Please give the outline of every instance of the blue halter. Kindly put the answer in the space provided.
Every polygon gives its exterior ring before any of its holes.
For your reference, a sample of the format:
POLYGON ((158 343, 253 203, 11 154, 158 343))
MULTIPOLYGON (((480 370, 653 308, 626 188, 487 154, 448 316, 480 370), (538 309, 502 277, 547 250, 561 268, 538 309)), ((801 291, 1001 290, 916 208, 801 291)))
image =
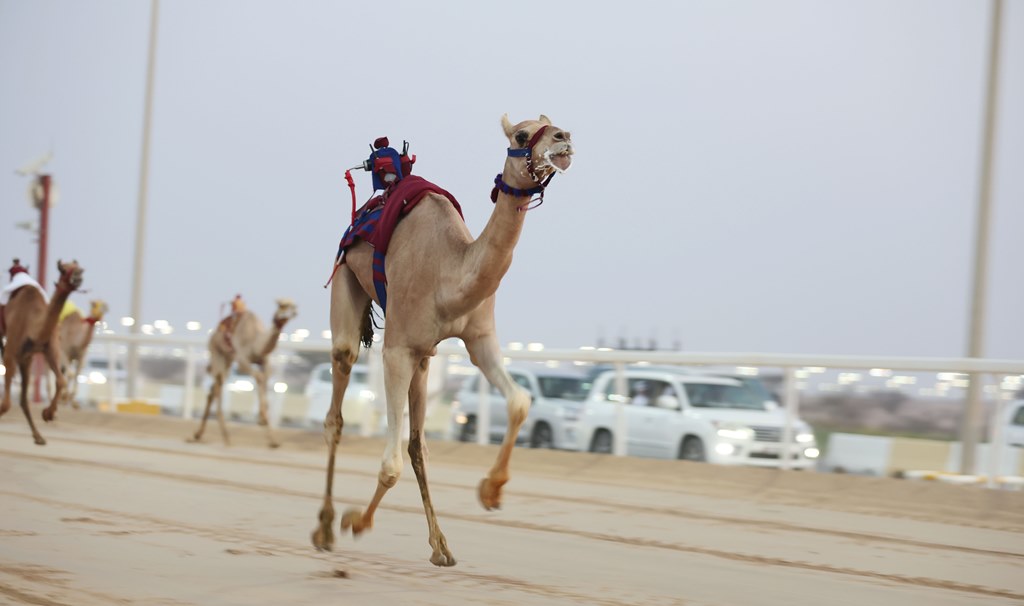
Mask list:
MULTIPOLYGON (((526 158, 528 172, 537 184, 535 187, 525 189, 515 188, 503 182, 501 172, 497 175, 494 181, 495 186, 492 190, 491 195, 492 204, 497 202, 498 191, 514 197, 530 197, 539 194, 540 198, 539 203, 534 208, 543 203, 543 196, 545 188, 554 176, 553 172, 542 184, 534 172, 532 157, 532 149, 548 126, 544 125, 536 132, 525 147, 519 148, 507 148, 507 157, 519 157, 526 158)), ((522 206, 518 210, 523 210, 522 206)))

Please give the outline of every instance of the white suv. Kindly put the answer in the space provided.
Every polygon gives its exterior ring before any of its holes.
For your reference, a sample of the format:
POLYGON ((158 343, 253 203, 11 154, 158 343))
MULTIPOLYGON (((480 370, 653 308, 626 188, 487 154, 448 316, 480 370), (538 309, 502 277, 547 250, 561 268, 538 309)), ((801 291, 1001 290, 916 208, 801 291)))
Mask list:
MULTIPOLYGON (((518 441, 526 441, 533 447, 540 447, 573 450, 577 448, 576 424, 583 404, 592 384, 585 374, 573 370, 523 366, 508 369, 513 380, 530 392, 532 400, 531 408, 518 436, 518 441)), ((479 373, 464 382, 452 405, 452 437, 463 442, 476 440, 479 414, 479 381, 483 379, 479 373)), ((490 387, 489 408, 489 441, 500 441, 504 436, 508 425, 507 404, 504 398, 494 387, 490 387)))
MULTIPOLYGON (((784 450, 782 441, 785 413, 774 401, 766 400, 764 387, 754 380, 715 376, 698 376, 682 371, 631 368, 625 370, 628 394, 617 393, 615 371, 607 371, 598 376, 586 401, 578 428, 580 448, 594 452, 611 452, 616 427, 618 406, 622 404, 627 428, 625 438, 627 454, 660 458, 676 458, 722 464, 779 467, 784 450)), ((795 418, 790 446, 791 469, 814 468, 819 453, 812 429, 803 421, 795 418)))
MULTIPOLYGON (((360 363, 352 367, 349 382, 342 403, 342 413, 346 429, 359 428, 361 432, 372 433, 375 429, 375 403, 376 397, 368 383, 368 368, 360 363)), ((317 364, 312 370, 304 394, 308 399, 308 405, 305 422, 312 427, 322 427, 330 407, 333 390, 332 363, 317 364)))

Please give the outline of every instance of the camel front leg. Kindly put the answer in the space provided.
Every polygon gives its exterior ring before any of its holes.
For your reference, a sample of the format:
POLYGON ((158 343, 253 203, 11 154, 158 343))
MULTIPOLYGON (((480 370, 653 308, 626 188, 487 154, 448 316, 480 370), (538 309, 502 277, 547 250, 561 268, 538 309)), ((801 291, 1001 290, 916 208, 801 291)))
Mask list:
POLYGON ((63 372, 61 372, 57 354, 53 347, 48 347, 44 353, 44 357, 50 369, 54 376, 55 388, 50 405, 42 411, 42 416, 45 422, 49 422, 54 420, 57 407, 62 398, 66 388, 66 381, 63 372))
POLYGON ((372 527, 374 513, 386 492, 398 482, 403 466, 403 459, 401 451, 401 433, 406 402, 416 360, 409 348, 389 348, 385 346, 383 357, 385 377, 385 391, 388 423, 385 450, 383 457, 376 490, 365 512, 354 508, 345 511, 341 520, 341 527, 343 531, 351 528, 355 537, 372 527))
POLYGON ((31 416, 28 399, 30 384, 30 377, 29 368, 31 364, 32 357, 30 355, 27 360, 20 363, 18 369, 20 373, 22 383, 22 387, 20 397, 20 405, 29 424, 34 440, 37 445, 45 445, 46 441, 38 431, 31 416))
POLYGON ((188 441, 191 442, 197 442, 201 441, 211 410, 212 405, 216 398, 216 393, 220 390, 224 376, 220 374, 215 374, 208 394, 206 404, 199 428, 188 441))
POLYGON ((216 416, 221 433, 224 445, 226 446, 230 446, 230 441, 224 416, 223 379, 217 383, 216 398, 216 416))
POLYGON ((429 365, 429 358, 423 358, 416 367, 409 392, 410 424, 410 437, 408 449, 413 469, 418 483, 427 520, 429 536, 428 541, 433 551, 430 562, 438 566, 454 566, 457 562, 446 544, 446 539, 439 526, 430 496, 426 472, 426 448, 423 436, 427 399, 427 381, 429 365))
POLYGON ((521 426, 528 416, 531 398, 528 392, 515 383, 503 366, 500 348, 495 334, 488 334, 465 343, 472 363, 478 367, 490 383, 500 391, 507 401, 508 421, 506 433, 501 444, 496 462, 479 486, 478 497, 486 510, 500 509, 502 488, 509 478, 509 468, 510 458, 521 426))
POLYGON ((257 388, 259 408, 259 416, 258 423, 265 428, 266 436, 269 447, 273 449, 281 446, 274 438, 268 414, 269 407, 267 394, 268 372, 265 366, 253 372, 253 376, 257 384, 257 388))

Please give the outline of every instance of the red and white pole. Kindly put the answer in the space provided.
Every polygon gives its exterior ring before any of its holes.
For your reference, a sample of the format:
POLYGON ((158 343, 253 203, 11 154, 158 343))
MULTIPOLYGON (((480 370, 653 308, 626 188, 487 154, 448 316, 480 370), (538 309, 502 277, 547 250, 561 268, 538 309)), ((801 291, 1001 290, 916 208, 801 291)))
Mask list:
MULTIPOLYGON (((41 195, 36 201, 39 206, 40 214, 38 241, 38 261, 37 268, 39 284, 46 290, 47 249, 48 245, 48 226, 51 185, 51 176, 47 174, 39 174, 37 183, 40 189, 41 195)), ((33 360, 33 373, 34 377, 33 386, 33 403, 42 403, 41 390, 41 382, 45 370, 44 361, 41 355, 37 354, 33 360)))

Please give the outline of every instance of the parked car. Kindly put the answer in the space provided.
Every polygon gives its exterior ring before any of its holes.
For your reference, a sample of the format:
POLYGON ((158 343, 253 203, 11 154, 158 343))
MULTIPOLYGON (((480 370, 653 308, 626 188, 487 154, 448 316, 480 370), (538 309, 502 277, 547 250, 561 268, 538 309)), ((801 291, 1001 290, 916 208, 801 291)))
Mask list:
MULTIPOLYGON (((623 404, 627 430, 625 438, 627 454, 659 458, 676 458, 722 464, 779 467, 784 451, 782 441, 785 413, 774 401, 766 398, 767 391, 751 377, 745 382, 733 377, 695 375, 688 371, 630 368, 625 371, 628 394, 617 393, 615 371, 605 371, 597 377, 585 403, 578 427, 579 447, 592 452, 611 452, 616 429, 618 404, 623 404)), ((804 469, 814 467, 819 452, 813 431, 808 424, 795 418, 790 446, 791 468, 804 469)))
MULTIPOLYGON (((376 413, 375 408, 376 395, 368 383, 368 366, 356 363, 352 368, 348 385, 342 403, 342 414, 346 428, 362 428, 364 424, 375 422, 376 413)), ((312 370, 304 392, 309 402, 305 422, 312 427, 321 427, 330 408, 333 386, 331 363, 323 363, 315 366, 312 370)))
MULTIPOLYGON (((530 393, 532 401, 528 416, 520 430, 517 441, 527 442, 533 447, 568 449, 572 450, 578 447, 576 427, 583 401, 589 392, 591 382, 583 373, 568 369, 524 366, 510 368, 509 372, 515 382, 526 389, 530 393)), ((486 379, 478 374, 465 381, 452 404, 452 436, 461 441, 476 441, 479 412, 479 382, 486 379)), ((490 404, 489 433, 490 441, 502 441, 508 426, 507 401, 492 385, 489 400, 490 404)))

